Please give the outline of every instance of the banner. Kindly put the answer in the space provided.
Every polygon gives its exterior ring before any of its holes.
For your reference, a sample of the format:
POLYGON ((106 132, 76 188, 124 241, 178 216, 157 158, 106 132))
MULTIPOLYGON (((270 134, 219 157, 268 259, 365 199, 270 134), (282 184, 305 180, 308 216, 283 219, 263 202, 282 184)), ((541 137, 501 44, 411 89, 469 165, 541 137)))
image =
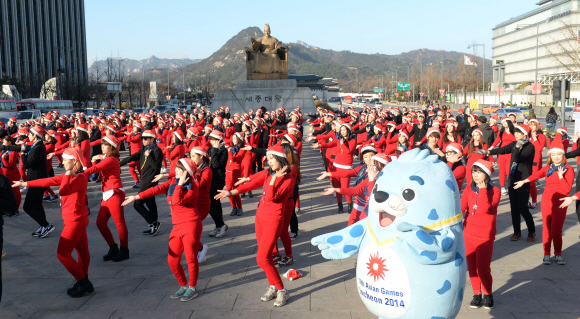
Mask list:
POLYGON ((406 91, 407 96, 410 96, 411 94, 411 92, 410 91, 406 91))
POLYGON ((541 92, 542 84, 540 83, 531 83, 532 89, 532 94, 540 94, 541 92))
POLYGON ((478 101, 477 99, 471 99, 469 103, 471 109, 477 109, 479 108, 478 101))

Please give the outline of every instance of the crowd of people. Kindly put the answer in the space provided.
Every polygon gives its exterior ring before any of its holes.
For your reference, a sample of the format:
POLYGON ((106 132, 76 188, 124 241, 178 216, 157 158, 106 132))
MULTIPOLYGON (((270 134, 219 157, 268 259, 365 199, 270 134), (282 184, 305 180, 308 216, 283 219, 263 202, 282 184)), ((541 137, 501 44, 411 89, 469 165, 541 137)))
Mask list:
POLYGON ((526 240, 534 243, 537 231, 529 209, 537 208, 537 179, 546 178, 542 204, 544 264, 552 264, 551 250, 553 245, 555 263, 562 265, 562 230, 567 208, 580 194, 569 196, 575 173, 566 160, 580 155, 577 134, 570 140, 564 127, 558 128, 554 138, 543 135, 539 120, 533 119, 517 125, 515 113, 504 118, 477 116, 468 108, 455 112, 445 106, 424 105, 420 108, 391 106, 365 107, 361 110, 339 105, 338 111, 319 107, 315 114, 303 114, 300 107, 290 111, 281 108, 271 111, 262 108, 243 114, 232 114, 225 105, 213 112, 201 107, 189 112, 169 113, 121 111, 108 116, 76 113, 65 116, 56 111, 47 113, 43 118, 18 125, 15 118, 11 118, 7 127, 0 128, 0 167, 0 209, 6 218, 20 214, 21 192, 27 192, 22 208, 39 226, 31 235, 43 239, 57 229, 46 218, 43 202, 61 201, 64 224, 57 250, 58 259, 77 281, 66 292, 72 297, 81 297, 94 291, 89 275, 90 256, 86 229, 89 223, 87 189, 90 182, 101 184, 102 199, 95 222, 103 238, 103 261, 121 262, 130 258, 129 239, 124 207, 132 203, 147 225, 142 235, 156 236, 161 226, 156 201, 156 195, 166 194, 172 222, 168 245, 168 263, 180 286, 170 298, 188 302, 196 297, 199 264, 205 262, 209 246, 202 243, 202 222, 209 214, 216 226, 208 235, 219 238, 226 236, 228 227, 224 222, 221 200, 228 197, 231 208, 230 216, 243 216, 242 197, 253 197, 253 190, 262 188, 255 218, 255 232, 258 245, 256 261, 268 278, 269 286, 261 301, 275 300, 274 306, 283 306, 290 297, 276 268, 293 265, 292 241, 298 237, 300 166, 303 142, 320 151, 325 170, 318 179, 328 178, 332 187, 325 189, 323 195, 335 194, 339 214, 344 213, 343 196, 346 201, 349 225, 365 218, 370 192, 380 171, 402 154, 414 148, 426 150, 448 164, 461 191, 461 208, 464 213, 464 232, 470 277, 474 294, 471 307, 493 308, 491 262, 496 231, 496 219, 500 196, 509 196, 514 233, 510 239, 517 242, 522 236, 520 217, 524 217, 528 232, 526 240), (126 164, 138 194, 127 196, 120 175, 126 164), (493 185, 490 175, 498 168, 500 188, 493 185), (107 224, 111 217, 117 229, 118 241, 113 235, 107 224), (180 263, 184 252, 188 270, 188 277, 180 263), (547 163, 543 165, 542 150, 549 148, 547 163), (284 257, 277 248, 279 238, 284 248, 284 257), (56 176, 54 168, 64 168, 64 173, 56 176), (304 121, 310 125, 310 132, 304 133, 304 121), (121 152, 126 150, 130 154, 122 159, 121 152), (79 258, 71 257, 75 249, 79 258))

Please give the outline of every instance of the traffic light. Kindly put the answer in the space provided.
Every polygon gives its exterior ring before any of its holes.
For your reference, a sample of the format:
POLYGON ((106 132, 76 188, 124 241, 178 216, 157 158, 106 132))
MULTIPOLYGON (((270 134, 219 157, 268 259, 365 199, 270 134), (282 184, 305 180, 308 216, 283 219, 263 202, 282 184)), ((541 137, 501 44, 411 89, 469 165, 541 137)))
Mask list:
POLYGON ((570 97, 570 85, 571 81, 569 80, 563 80, 563 83, 565 83, 565 99, 569 99, 570 97))
POLYGON ((553 102, 560 101, 561 99, 561 81, 559 80, 554 80, 553 83, 552 91, 553 97, 553 102))

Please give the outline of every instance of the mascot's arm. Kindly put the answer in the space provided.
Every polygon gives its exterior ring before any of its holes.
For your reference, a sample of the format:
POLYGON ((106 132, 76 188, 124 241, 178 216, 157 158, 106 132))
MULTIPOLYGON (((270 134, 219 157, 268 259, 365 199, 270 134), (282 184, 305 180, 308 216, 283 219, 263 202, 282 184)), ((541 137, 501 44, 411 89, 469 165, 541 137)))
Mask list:
POLYGON ((312 245, 318 246, 321 251, 322 256, 327 259, 343 259, 352 256, 358 252, 362 241, 367 232, 367 223, 366 218, 348 227, 338 231, 314 237, 311 241, 312 245))
POLYGON ((445 263, 451 260, 455 257, 456 243, 456 235, 451 227, 435 232, 429 233, 418 226, 405 223, 398 224, 399 236, 394 240, 395 244, 393 248, 400 256, 406 256, 421 264, 440 264, 445 263))

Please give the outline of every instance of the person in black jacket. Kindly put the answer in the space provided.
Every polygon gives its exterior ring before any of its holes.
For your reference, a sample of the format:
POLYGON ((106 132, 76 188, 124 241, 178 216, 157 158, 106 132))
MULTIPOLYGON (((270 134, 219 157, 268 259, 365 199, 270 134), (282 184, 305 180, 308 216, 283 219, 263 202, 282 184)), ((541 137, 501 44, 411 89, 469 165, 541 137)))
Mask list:
MULTIPOLYGON (((0 251, 2 251, 2 255, 4 254, 2 250, 3 244, 3 224, 4 224, 2 215, 16 211, 18 209, 16 201, 11 185, 10 180, 4 175, 0 175, 0 210, 3 214, 0 214, 0 251)), ((1 303, 2 291, 2 285, 1 256, 0 258, 0 301, 1 303)))
MULTIPOLYGON (((89 140, 90 142, 94 142, 98 140, 101 140, 102 136, 102 134, 96 122, 94 122, 91 126, 90 136, 89 140)), ((102 153, 101 146, 99 145, 96 145, 92 146, 92 153, 91 158, 94 156, 103 154, 102 153)), ((99 173, 95 173, 90 176, 89 181, 98 181, 99 177, 99 173)))
POLYGON ((211 201, 210 214, 216 226, 214 230, 209 233, 209 236, 219 238, 223 237, 228 229, 228 227, 223 220, 223 213, 221 201, 214 198, 218 193, 218 190, 222 190, 224 188, 226 179, 225 174, 225 170, 228 158, 227 150, 222 142, 224 134, 218 131, 213 131, 210 134, 209 139, 212 146, 208 151, 210 161, 209 165, 213 174, 209 193, 211 201))
MULTIPOLYGON (((47 168, 46 149, 42 139, 46 133, 44 129, 39 125, 29 129, 29 141, 33 143, 32 145, 23 144, 18 146, 0 146, 0 150, 21 152, 20 159, 27 170, 27 177, 28 181, 44 178, 48 177, 47 168)), ((54 231, 55 227, 46 221, 46 215, 43 207, 42 200, 45 189, 44 187, 29 187, 27 193, 24 203, 23 210, 41 226, 31 236, 43 238, 54 231)))
POLYGON ((517 241, 521 236, 521 219, 520 215, 524 217, 528 230, 527 242, 535 242, 535 224, 532 216, 529 211, 528 205, 528 201, 530 194, 530 184, 526 183, 521 187, 515 190, 513 187, 516 182, 524 180, 532 174, 532 169, 535 152, 535 146, 527 139, 530 129, 526 124, 516 125, 514 135, 516 141, 510 143, 504 147, 496 148, 490 151, 484 150, 479 150, 475 152, 478 154, 489 154, 493 155, 504 154, 511 154, 509 178, 509 186, 508 190, 510 202, 510 206, 514 233, 511 237, 511 241, 517 241))
MULTIPOLYGON (((142 134, 142 147, 138 152, 131 155, 122 160, 119 165, 123 166, 134 161, 139 161, 141 168, 140 193, 152 187, 157 186, 158 182, 152 182, 156 175, 160 174, 163 158, 162 151, 155 142, 155 135, 152 131, 148 130, 142 134)), ((160 225, 158 218, 158 211, 154 196, 147 198, 134 201, 134 209, 149 223, 149 228, 142 233, 145 235, 155 236, 158 232, 160 225)))

